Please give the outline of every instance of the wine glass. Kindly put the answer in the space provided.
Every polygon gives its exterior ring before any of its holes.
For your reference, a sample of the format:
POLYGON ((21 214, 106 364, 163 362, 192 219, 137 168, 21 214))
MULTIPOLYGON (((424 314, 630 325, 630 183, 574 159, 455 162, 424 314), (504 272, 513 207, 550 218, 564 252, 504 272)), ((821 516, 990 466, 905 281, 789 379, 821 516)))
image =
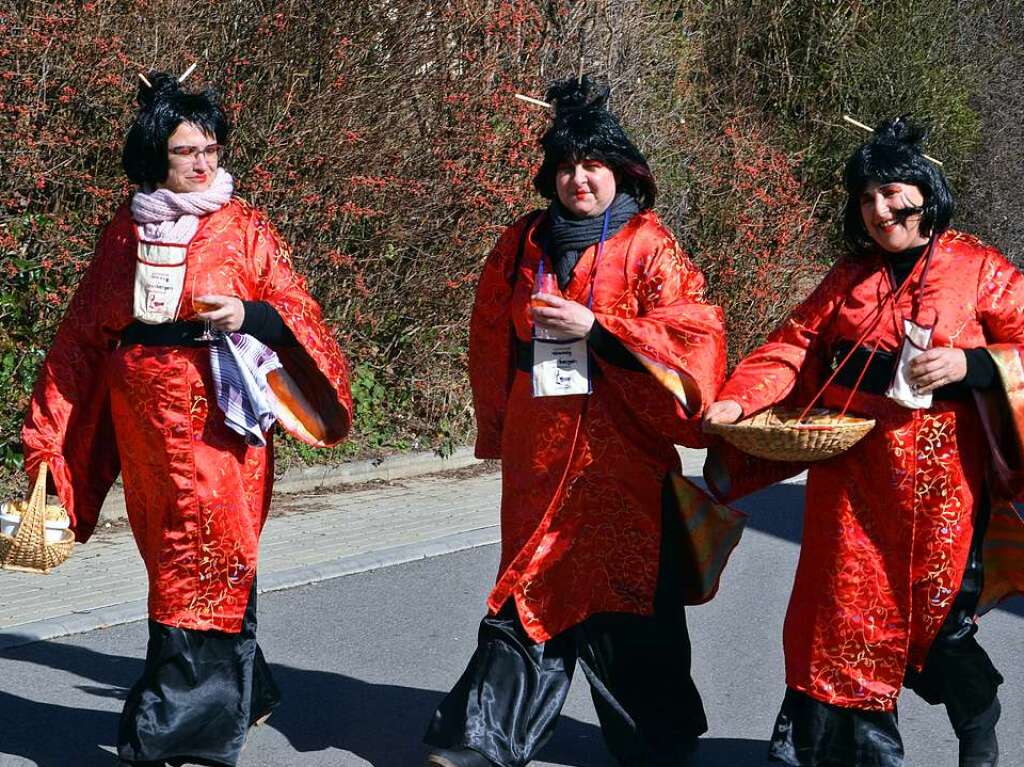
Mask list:
MULTIPOLYGON (((531 295, 530 306, 535 308, 549 306, 547 302, 537 296, 540 294, 545 294, 557 296, 562 296, 558 285, 557 276, 552 272, 536 272, 531 295)), ((556 337, 553 332, 534 325, 534 336, 541 339, 552 339, 556 337)))
POLYGON ((549 272, 541 272, 536 274, 531 296, 531 306, 536 307, 545 306, 549 305, 544 301, 535 297, 542 293, 551 295, 560 296, 561 294, 557 281, 556 275, 549 272))
MULTIPOLYGON (((215 293, 213 275, 206 273, 193 276, 191 300, 193 310, 197 314, 218 308, 218 304, 203 301, 199 299, 215 293)), ((203 320, 203 332, 195 339, 207 342, 217 340, 218 336, 214 333, 212 322, 208 320, 203 320)))

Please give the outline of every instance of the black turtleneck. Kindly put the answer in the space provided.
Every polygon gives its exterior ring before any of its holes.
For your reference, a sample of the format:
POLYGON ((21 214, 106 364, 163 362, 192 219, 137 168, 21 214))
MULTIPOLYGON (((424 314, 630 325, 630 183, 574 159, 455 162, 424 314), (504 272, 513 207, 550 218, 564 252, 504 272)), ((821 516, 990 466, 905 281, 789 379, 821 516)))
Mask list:
POLYGON ((897 253, 885 253, 885 259, 890 268, 894 283, 896 288, 899 288, 911 273, 915 265, 928 246, 927 242, 926 244, 901 251, 897 253))
MULTIPOLYGON (((967 372, 965 378, 952 386, 961 386, 972 389, 984 390, 996 388, 998 381, 998 373, 993 359, 984 347, 963 349, 966 358, 967 372)), ((886 253, 885 256, 895 287, 899 288, 909 276, 917 262, 928 247, 928 243, 896 253, 886 253)))

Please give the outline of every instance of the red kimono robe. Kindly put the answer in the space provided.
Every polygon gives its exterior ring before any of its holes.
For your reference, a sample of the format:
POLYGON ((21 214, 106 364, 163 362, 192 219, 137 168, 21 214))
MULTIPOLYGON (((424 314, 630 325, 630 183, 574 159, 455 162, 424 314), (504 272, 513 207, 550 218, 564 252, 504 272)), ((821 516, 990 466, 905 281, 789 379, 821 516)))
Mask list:
MULTIPOLYGON (((191 629, 239 631, 257 565, 258 539, 269 509, 273 474, 273 447, 252 447, 227 427, 214 395, 208 348, 118 346, 120 331, 132 321, 137 232, 126 204, 102 233, 94 257, 79 286, 42 367, 23 429, 26 469, 34 476, 42 459, 48 462, 57 494, 68 511, 78 540, 86 541, 94 529, 103 500, 118 472, 122 472, 128 518, 149 574, 149 617, 160 623, 191 629)), ((281 424, 310 444, 325 446, 342 441, 349 428, 351 407, 346 361, 301 278, 292 270, 290 250, 263 214, 237 198, 218 211, 200 219, 199 229, 187 250, 187 274, 178 316, 191 318, 191 287, 195 275, 215 274, 215 293, 268 302, 278 311, 300 345, 277 350, 286 371, 318 415, 321 429, 305 429, 310 420, 297 410, 282 414, 281 424)))
MULTIPOLYGON (((975 401, 935 401, 930 409, 910 410, 883 396, 857 392, 849 412, 877 419, 875 428, 855 446, 835 458, 810 464, 806 492, 805 525, 799 563, 784 629, 787 685, 826 703, 862 709, 892 711, 907 667, 920 667, 959 590, 971 542, 976 504, 990 466, 988 443, 975 401)), ((855 342, 873 325, 862 346, 898 353, 904 316, 911 318, 914 294, 922 276, 921 262, 907 279, 909 286, 893 307, 891 283, 881 256, 841 259, 817 288, 760 347, 740 363, 716 399, 738 401, 746 416, 783 401, 800 382, 802 391, 794 397, 802 405, 824 381, 823 364, 837 341, 855 342)), ((1020 348, 1024 343, 1024 277, 999 252, 970 236, 950 230, 938 239, 919 309, 938 313, 932 345, 965 348, 987 347, 997 360, 1013 411, 1022 417, 1020 348)), ((986 550, 986 603, 1023 586, 1019 567, 1007 567, 1007 555, 1020 557, 1021 527, 1011 505, 993 505, 986 550)), ((706 473, 710 485, 726 500, 741 496, 805 467, 762 461, 726 449, 706 473)), ((840 411, 851 391, 832 385, 824 391, 823 405, 840 411)))
POLYGON ((635 371, 613 365, 592 352, 593 394, 533 398, 530 374, 516 368, 516 342, 530 342, 533 325, 527 306, 541 257, 549 274, 554 270, 539 246, 537 220, 522 218, 504 233, 487 261, 477 291, 471 322, 470 373, 478 429, 476 456, 502 459, 502 554, 498 581, 487 602, 492 614, 513 597, 528 636, 544 642, 595 613, 612 611, 651 614, 658 570, 662 483, 679 465, 674 443, 693 444, 700 433, 698 417, 724 377, 725 349, 722 310, 705 302, 703 277, 652 211, 640 212, 605 244, 596 268, 597 245, 585 249, 563 296, 586 305, 593 281, 593 308, 597 321, 641 361, 647 371, 635 371))

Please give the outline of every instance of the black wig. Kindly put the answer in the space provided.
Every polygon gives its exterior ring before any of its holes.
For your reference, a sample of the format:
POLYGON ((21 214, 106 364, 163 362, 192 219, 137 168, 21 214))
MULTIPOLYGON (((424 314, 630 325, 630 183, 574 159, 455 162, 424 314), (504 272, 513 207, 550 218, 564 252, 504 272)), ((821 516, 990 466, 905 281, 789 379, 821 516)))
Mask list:
POLYGON ((230 123, 215 93, 209 88, 200 93, 188 93, 181 90, 177 79, 170 74, 152 71, 146 76, 152 87, 140 82, 137 98, 140 110, 126 137, 122 158, 122 164, 128 178, 139 185, 155 185, 166 180, 168 172, 168 139, 181 123, 192 123, 207 134, 216 138, 217 144, 226 145, 230 129, 230 123))
POLYGON ((869 182, 883 184, 897 182, 914 185, 921 191, 923 198, 920 233, 927 237, 939 235, 948 228, 953 213, 954 199, 948 183, 940 169, 922 154, 921 146, 927 134, 924 129, 908 121, 906 117, 899 117, 879 123, 870 140, 858 148, 846 162, 844 177, 845 189, 848 195, 844 215, 844 239, 853 253, 861 256, 878 249, 866 230, 860 208, 860 197, 869 182))
POLYGON ((554 106, 554 122, 540 140, 544 153, 544 159, 534 179, 534 188, 546 199, 556 199, 555 177, 559 165, 564 162, 578 162, 585 159, 600 160, 616 173, 617 191, 632 194, 641 209, 653 208, 657 192, 653 175, 644 156, 629 139, 617 119, 605 106, 610 92, 608 84, 584 74, 581 81, 574 77, 555 82, 547 91, 546 100, 554 106))

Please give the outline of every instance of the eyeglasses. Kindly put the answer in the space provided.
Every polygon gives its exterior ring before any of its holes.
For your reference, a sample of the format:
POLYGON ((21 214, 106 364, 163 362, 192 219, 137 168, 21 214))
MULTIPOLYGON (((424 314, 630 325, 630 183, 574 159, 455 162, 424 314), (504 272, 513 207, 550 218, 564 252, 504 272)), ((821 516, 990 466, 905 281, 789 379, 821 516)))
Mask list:
POLYGON ((220 144, 215 143, 202 147, 187 145, 172 147, 168 149, 170 156, 175 159, 184 162, 195 160, 201 155, 211 164, 217 163, 223 154, 224 146, 220 144))

